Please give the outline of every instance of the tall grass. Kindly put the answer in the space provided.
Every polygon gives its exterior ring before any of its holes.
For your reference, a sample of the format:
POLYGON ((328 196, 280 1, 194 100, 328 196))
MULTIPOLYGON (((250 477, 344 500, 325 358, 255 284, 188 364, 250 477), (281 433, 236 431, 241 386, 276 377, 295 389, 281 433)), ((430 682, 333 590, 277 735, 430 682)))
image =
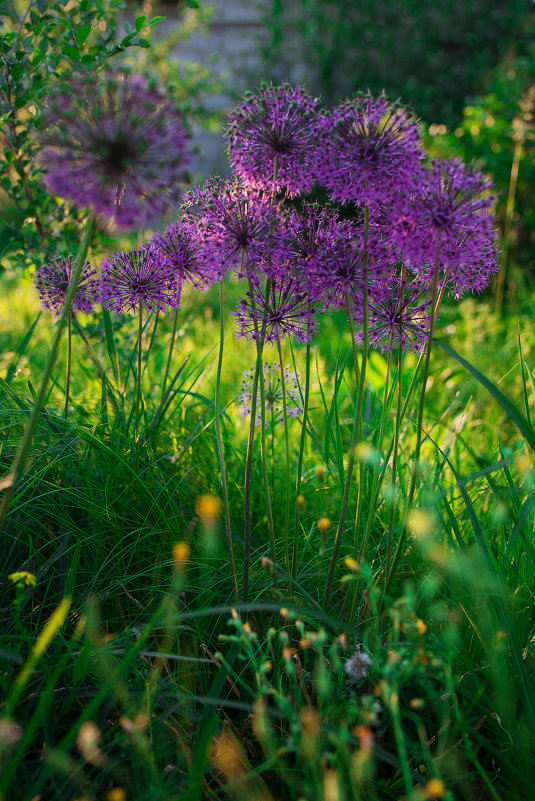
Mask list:
MULTIPOLYGON (((358 387, 351 344, 341 313, 331 317, 310 349, 265 346, 262 358, 297 368, 307 415, 271 430, 275 470, 269 476, 274 536, 270 545, 259 435, 253 437, 250 470, 250 560, 247 601, 243 604, 244 490, 248 420, 238 416, 240 372, 253 366, 259 354, 233 341, 230 318, 219 316, 219 297, 209 294, 204 308, 191 296, 178 326, 166 387, 162 387, 175 321, 146 317, 142 334, 142 365, 139 371, 136 323, 79 319, 84 338, 73 328, 69 416, 65 418, 62 349, 2 531, 1 642, 0 797, 4 799, 246 799, 528 798, 535 778, 532 757, 535 729, 533 668, 534 505, 532 341, 529 334, 496 339, 493 315, 464 303, 461 314, 446 310, 446 325, 434 346, 422 420, 418 477, 411 497, 421 378, 416 380, 403 422, 396 428, 398 397, 408 398, 417 358, 388 361, 376 352, 369 356, 360 415, 362 442, 355 450, 358 480, 347 482, 358 387), (225 494, 224 511, 214 525, 199 510, 199 496, 225 494), (351 675, 351 656, 365 653, 364 673, 351 675), (22 571, 35 575, 35 586, 7 576, 22 571), (347 523, 338 525, 347 486, 347 523), (361 521, 355 554, 355 515, 359 506, 361 521), (221 323, 225 354, 217 352, 221 323), (287 459, 293 473, 288 497, 287 459)), ((41 317, 32 328, 2 334, 8 358, 1 386, 2 471, 7 473, 34 412, 42 361, 37 343, 49 336, 49 321, 41 317)))

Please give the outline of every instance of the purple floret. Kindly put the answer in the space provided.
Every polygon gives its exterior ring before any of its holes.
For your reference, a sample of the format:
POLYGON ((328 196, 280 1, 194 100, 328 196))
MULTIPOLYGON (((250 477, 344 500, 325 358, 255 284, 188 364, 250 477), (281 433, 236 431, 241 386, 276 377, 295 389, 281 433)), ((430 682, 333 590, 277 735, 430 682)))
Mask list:
MULTIPOLYGON (((65 296, 70 285, 76 261, 71 257, 58 257, 47 263, 40 265, 37 269, 35 279, 41 303, 45 309, 51 310, 56 317, 60 315, 64 304, 65 296)), ((71 312, 77 312, 92 313, 97 295, 97 285, 94 277, 95 271, 88 262, 82 270, 71 305, 71 312)))
POLYGON ((244 99, 230 114, 227 132, 229 160, 236 174, 245 184, 267 189, 273 192, 284 191, 290 198, 304 192, 309 192, 315 181, 314 167, 316 147, 315 137, 317 128, 318 99, 313 97, 303 87, 286 84, 279 86, 263 84, 257 94, 247 93, 244 99))
POLYGON ((438 266, 438 286, 447 289, 458 298, 467 291, 481 291, 488 283, 490 277, 498 268, 494 222, 492 211, 494 199, 490 192, 493 184, 471 165, 466 165, 459 158, 440 161, 433 161, 430 170, 422 170, 412 192, 408 196, 398 198, 391 206, 392 236, 406 265, 416 274, 421 282, 430 285, 434 270, 438 266))
POLYGON ((146 222, 163 213, 178 199, 190 158, 188 139, 181 114, 160 87, 154 86, 143 76, 120 73, 91 75, 75 82, 50 98, 43 123, 44 132, 41 138, 43 146, 42 163, 45 170, 44 180, 49 192, 65 198, 80 207, 91 207, 96 214, 105 216, 124 229, 146 222))
POLYGON ((181 221, 188 236, 198 244, 200 260, 209 266, 219 278, 233 273, 240 277, 250 275, 259 263, 264 261, 270 233, 276 222, 276 208, 265 193, 251 188, 247 189, 238 184, 210 178, 203 185, 194 188, 186 194, 181 221))
POLYGON ((325 309, 340 309, 346 306, 348 296, 353 310, 362 307, 365 291, 388 267, 391 261, 380 227, 369 224, 367 232, 362 221, 358 222, 343 221, 339 226, 339 235, 333 243, 328 259, 317 263, 311 287, 312 294, 322 305, 325 309))
POLYGON ((270 282, 270 289, 267 298, 264 288, 258 285, 252 285, 252 291, 247 292, 246 297, 242 299, 235 313, 239 326, 239 336, 273 342, 280 340, 285 335, 294 335, 300 342, 309 342, 312 335, 316 333, 319 327, 306 286, 298 277, 292 276, 285 279, 277 279, 270 282))
POLYGON ((305 203, 301 209, 293 209, 280 216, 278 227, 272 233, 269 263, 266 268, 270 277, 281 278, 290 273, 300 276, 303 280, 311 282, 310 291, 314 291, 314 285, 322 282, 322 272, 328 270, 333 263, 335 246, 341 235, 341 224, 337 213, 329 206, 324 207, 316 203, 305 203))
POLYGON ((165 312, 179 307, 180 295, 176 277, 166 258, 162 254, 159 248, 152 243, 137 250, 116 252, 103 261, 100 285, 100 294, 103 307, 117 314, 133 311, 137 311, 141 308, 157 312, 165 312))
POLYGON ((180 295, 184 282, 198 289, 205 291, 219 279, 218 273, 213 269, 213 265, 203 260, 199 255, 199 248, 195 240, 190 237, 182 225, 176 223, 168 226, 164 232, 155 234, 151 240, 157 247, 176 277, 178 294, 180 295))
MULTIPOLYGON (((412 350, 418 353, 423 353, 428 336, 431 316, 430 299, 416 282, 408 282, 402 279, 395 265, 391 271, 378 278, 372 285, 370 290, 368 310, 368 333, 370 346, 378 348, 383 352, 397 348, 412 350)), ((355 334, 358 341, 362 342, 362 329, 355 334)), ((361 325, 361 310, 356 324, 361 325)))
POLYGON ((383 92, 377 99, 368 94, 359 94, 354 99, 343 102, 333 109, 321 115, 318 120, 319 144, 317 155, 317 172, 319 181, 329 192, 331 199, 342 203, 353 202, 371 207, 378 203, 389 203, 394 193, 401 191, 419 167, 424 156, 417 120, 407 108, 398 103, 390 103, 383 92))

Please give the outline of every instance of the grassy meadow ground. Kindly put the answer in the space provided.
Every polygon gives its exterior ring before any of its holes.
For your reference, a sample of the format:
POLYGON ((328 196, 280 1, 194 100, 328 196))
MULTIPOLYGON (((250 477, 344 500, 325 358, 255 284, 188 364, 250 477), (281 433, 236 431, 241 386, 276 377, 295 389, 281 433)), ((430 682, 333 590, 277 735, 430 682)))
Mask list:
MULTIPOLYGON (((185 295, 171 375, 183 365, 168 407, 158 414, 172 320, 149 321, 145 332, 142 434, 136 445, 129 409, 133 409, 136 336, 135 320, 115 323, 115 354, 98 313, 81 321, 92 349, 111 376, 115 355, 125 389, 125 415, 115 412, 79 336, 75 331, 69 416, 62 417, 65 352, 60 356, 23 480, 16 490, 3 533, 1 591, 1 684, 6 703, 0 724, 0 797, 5 801, 106 799, 110 801, 193 799, 444 799, 529 799, 535 771, 532 757, 535 731, 533 590, 535 574, 533 531, 535 475, 532 464, 534 387, 531 371, 535 350, 530 304, 498 321, 491 296, 446 304, 435 335, 481 371, 504 395, 499 397, 439 346, 434 345, 424 419, 423 464, 417 488, 417 510, 403 520, 415 438, 415 401, 407 415, 400 441, 393 547, 405 530, 407 536, 390 586, 384 592, 391 501, 387 475, 363 560, 354 562, 353 527, 359 481, 363 481, 363 522, 380 457, 373 448, 383 405, 387 361, 377 352, 370 359, 361 465, 354 479, 347 524, 328 605, 322 602, 347 464, 355 391, 349 335, 342 314, 326 317, 312 348, 310 415, 298 512, 297 568, 294 582, 285 571, 286 457, 282 423, 266 429, 266 441, 277 555, 277 587, 270 555, 258 437, 253 458, 251 563, 247 604, 234 596, 222 511, 206 505, 206 496, 222 497, 214 425, 214 395, 219 339, 219 293, 214 287, 207 294, 185 295), (35 586, 6 578, 19 570, 35 575, 35 586), (520 367, 519 334, 525 368, 520 367)), ((38 298, 29 280, 8 279, 0 302, 2 474, 8 470, 30 408, 54 322, 48 313, 39 314, 38 298)), ((234 338, 230 313, 237 289, 225 286, 225 345, 221 389, 221 423, 236 571, 242 594, 244 476, 248 421, 239 414, 242 372, 255 364, 254 345, 234 338)), ((290 420, 290 519, 293 523, 299 422, 290 420)), ((284 349, 284 362, 305 375, 305 348, 284 349)), ((406 393, 415 362, 409 356, 401 375, 406 393)), ((276 348, 266 347, 265 361, 278 360, 276 348)), ((394 427, 391 408, 384 441, 394 427)))

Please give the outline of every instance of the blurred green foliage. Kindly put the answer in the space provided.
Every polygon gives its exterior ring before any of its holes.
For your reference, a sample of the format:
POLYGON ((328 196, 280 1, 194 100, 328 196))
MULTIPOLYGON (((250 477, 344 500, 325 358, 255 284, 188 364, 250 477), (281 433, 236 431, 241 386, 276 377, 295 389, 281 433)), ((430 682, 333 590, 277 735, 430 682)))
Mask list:
POLYGON ((452 131, 438 125, 430 125, 427 145, 434 156, 458 156, 467 161, 475 161, 481 169, 492 177, 498 194, 498 221, 502 230, 502 266, 507 270, 509 295, 513 289, 519 294, 532 284, 534 275, 533 264, 535 257, 535 211, 532 190, 535 177, 535 46, 533 43, 524 54, 508 55, 493 72, 485 94, 472 100, 464 108, 462 118, 452 131))
POLYGON ((498 58, 510 49, 519 53, 525 49, 532 34, 533 4, 524 0, 465 0, 461 3, 450 0, 403 0, 393 3, 388 0, 340 2, 336 0, 294 0, 290 4, 279 0, 261 3, 271 38, 264 45, 264 79, 295 79, 295 64, 303 64, 303 80, 329 102, 335 101, 359 89, 370 89, 374 94, 385 88, 388 95, 410 102, 423 119, 451 125, 460 117, 467 96, 483 89, 486 77, 498 58))

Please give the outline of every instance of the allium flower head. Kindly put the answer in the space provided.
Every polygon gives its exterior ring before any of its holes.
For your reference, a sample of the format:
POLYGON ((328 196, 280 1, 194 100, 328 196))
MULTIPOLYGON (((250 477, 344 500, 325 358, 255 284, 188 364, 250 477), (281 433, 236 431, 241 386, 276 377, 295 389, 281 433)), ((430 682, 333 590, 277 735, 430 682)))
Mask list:
POLYGON ((358 95, 352 100, 345 101, 319 118, 319 147, 317 155, 319 182, 328 189, 332 199, 344 203, 352 201, 356 203, 371 206, 377 203, 388 203, 395 192, 401 190, 414 172, 418 170, 424 154, 421 143, 417 121, 410 111, 399 103, 390 103, 383 92, 377 99, 368 94, 358 95))
MULTIPOLYGON (((58 317, 61 313, 67 291, 70 285, 76 261, 71 257, 58 257, 49 262, 39 266, 36 272, 36 284, 43 307, 51 311, 58 317)), ((95 278, 95 271, 88 262, 82 270, 71 305, 71 312, 78 311, 88 313, 92 312, 97 295, 95 278)))
POLYGON ((314 280, 317 273, 327 269, 332 262, 335 245, 341 234, 341 224, 337 214, 331 207, 313 203, 304 203, 301 209, 292 209, 280 217, 278 226, 273 232, 271 244, 270 262, 266 269, 270 277, 283 277, 289 273, 300 276, 304 280, 314 280))
POLYGON ((173 271, 157 246, 151 243, 138 250, 116 252, 103 261, 100 285, 100 294, 103 307, 117 314, 132 311, 137 311, 141 308, 163 313, 171 308, 178 308, 179 298, 176 278, 173 271))
POLYGON ((242 101, 229 116, 229 126, 227 132, 229 159, 235 172, 243 182, 276 191, 285 190, 289 198, 310 190, 314 182, 314 172, 316 116, 320 101, 312 96, 303 87, 286 84, 279 86, 262 84, 258 94, 247 93, 242 101))
MULTIPOLYGON (((272 420, 277 425, 283 420, 283 396, 280 364, 275 361, 272 365, 264 361, 263 366, 264 386, 266 405, 266 429, 272 420)), ((287 415, 291 417, 297 417, 301 410, 301 397, 299 389, 299 375, 291 371, 290 367, 284 366, 284 381, 286 397, 287 415)), ((242 389, 240 396, 240 414, 248 417, 251 413, 253 384, 255 370, 251 369, 243 372, 242 389)), ((257 425, 261 423, 261 411, 257 409, 256 420, 257 425)))
POLYGON ((338 226, 338 236, 334 239, 330 253, 326 259, 317 263, 312 281, 310 283, 312 295, 326 308, 340 309, 345 306, 348 293, 354 310, 361 307, 365 288, 382 275, 391 261, 379 227, 369 226, 367 232, 361 223, 344 221, 338 226))
MULTIPOLYGON (((431 313, 429 296, 422 296, 422 288, 416 284, 402 280, 393 269, 390 275, 381 276, 371 289, 369 298, 368 319, 369 342, 372 347, 379 348, 382 352, 396 348, 408 349, 420 353, 424 351, 429 331, 431 313)), ((362 342, 362 332, 358 331, 357 338, 362 342)), ((360 308, 358 324, 362 318, 360 308)))
POLYGON ((218 275, 211 265, 199 257, 199 249, 197 244, 188 234, 182 225, 176 223, 168 226, 164 232, 155 234, 151 240, 157 247, 166 260, 169 267, 174 273, 180 290, 184 282, 190 284, 198 289, 205 290, 218 280, 218 275))
POLYGON ((111 218, 119 227, 133 227, 163 213, 179 197, 179 187, 184 181, 186 168, 190 160, 186 133, 181 115, 160 87, 153 86, 143 75, 111 74, 99 73, 75 82, 50 98, 44 123, 42 163, 45 169, 44 182, 51 193, 59 195, 82 207, 92 206, 95 213, 111 218))
POLYGON ((295 276, 272 280, 267 298, 264 288, 257 284, 253 284, 246 297, 241 300, 235 313, 239 326, 239 336, 273 342, 280 340, 285 335, 294 335, 300 342, 309 342, 312 335, 318 331, 318 323, 306 285, 295 276))
POLYGON ((489 192, 493 184, 471 165, 464 164, 459 158, 432 162, 431 169, 422 171, 411 194, 394 202, 391 210, 392 236, 405 263, 425 282, 430 283, 435 267, 439 267, 439 286, 448 286, 454 295, 459 296, 466 291, 480 291, 498 267, 492 209, 494 198, 489 192))
POLYGON ((181 222, 190 239, 197 242, 199 249, 199 258, 209 264, 219 277, 235 272, 240 277, 250 274, 249 267, 263 261, 269 233, 275 224, 276 210, 263 192, 245 188, 237 183, 223 181, 219 179, 208 179, 204 184, 187 192, 183 206, 181 222))

